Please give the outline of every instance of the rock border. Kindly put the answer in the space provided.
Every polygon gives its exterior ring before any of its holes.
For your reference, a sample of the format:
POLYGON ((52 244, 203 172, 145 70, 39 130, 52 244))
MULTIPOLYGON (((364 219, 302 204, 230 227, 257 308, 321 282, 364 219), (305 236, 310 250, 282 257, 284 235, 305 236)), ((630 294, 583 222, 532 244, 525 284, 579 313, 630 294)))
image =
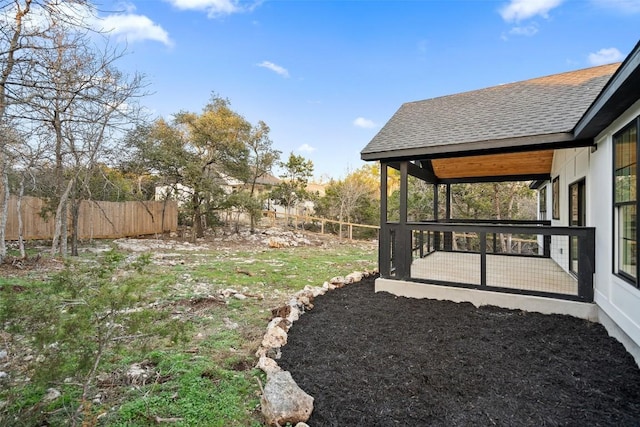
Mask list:
POLYGON ((329 291, 340 288, 377 274, 377 268, 372 271, 356 271, 345 276, 337 276, 324 283, 321 287, 308 285, 293 295, 287 304, 272 310, 273 317, 268 326, 260 346, 255 354, 258 359, 257 368, 262 370, 267 376, 266 384, 262 390, 261 403, 262 411, 266 424, 279 427, 288 423, 297 427, 309 427, 306 423, 313 410, 313 398, 298 387, 288 371, 284 371, 278 364, 276 360, 281 357, 281 349, 287 342, 287 334, 294 322, 298 320, 300 316, 314 307, 313 302, 316 297, 323 295, 329 291))

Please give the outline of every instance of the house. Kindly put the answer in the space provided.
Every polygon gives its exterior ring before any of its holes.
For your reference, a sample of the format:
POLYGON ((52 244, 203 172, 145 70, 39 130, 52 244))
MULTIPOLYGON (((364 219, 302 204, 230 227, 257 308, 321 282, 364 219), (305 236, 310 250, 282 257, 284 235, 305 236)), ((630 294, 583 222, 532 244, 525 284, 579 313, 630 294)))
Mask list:
POLYGON ((550 313, 564 313, 597 321, 622 342, 640 365, 640 306, 638 234, 637 160, 640 143, 640 42, 623 62, 563 73, 469 92, 403 104, 361 153, 361 159, 381 162, 381 223, 379 257, 380 276, 375 288, 406 296, 446 299, 550 313), (454 183, 512 181, 531 181, 539 196, 539 218, 534 221, 464 221, 451 217, 450 192, 454 183), (407 217, 410 183, 415 178, 433 186, 433 215, 419 219, 407 217), (400 171, 399 221, 388 220, 387 178, 389 167, 400 171), (525 243, 527 250, 514 250, 505 237, 525 243))
MULTIPOLYGON (((168 198, 177 200, 179 206, 183 206, 191 201, 193 193, 193 188, 177 183, 173 185, 164 185, 155 187, 155 191, 154 200, 161 201, 168 198)), ((223 192, 227 195, 244 189, 248 189, 250 185, 238 179, 222 173, 219 173, 216 180, 219 184, 223 192)), ((282 181, 276 177, 268 173, 257 178, 255 185, 255 191, 259 194, 266 193, 282 181)))

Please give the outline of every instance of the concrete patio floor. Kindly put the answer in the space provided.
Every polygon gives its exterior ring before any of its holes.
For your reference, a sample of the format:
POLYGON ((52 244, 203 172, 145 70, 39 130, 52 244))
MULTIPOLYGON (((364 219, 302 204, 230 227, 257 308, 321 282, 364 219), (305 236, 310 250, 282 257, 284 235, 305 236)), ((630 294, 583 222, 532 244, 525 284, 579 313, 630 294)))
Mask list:
MULTIPOLYGON (((576 278, 561 268, 556 262, 549 258, 526 257, 494 255, 487 255, 487 286, 538 291, 570 295, 578 295, 578 287, 576 278)), ((411 277, 415 279, 444 281, 480 285, 481 281, 480 264, 480 254, 438 251, 423 258, 414 260, 411 269, 411 277)))

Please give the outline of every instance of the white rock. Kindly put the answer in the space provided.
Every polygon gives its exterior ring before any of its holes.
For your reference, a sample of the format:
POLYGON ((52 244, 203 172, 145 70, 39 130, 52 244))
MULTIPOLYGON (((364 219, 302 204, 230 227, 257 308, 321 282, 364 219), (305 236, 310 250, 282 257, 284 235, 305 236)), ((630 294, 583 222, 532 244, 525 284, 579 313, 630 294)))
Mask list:
POLYGON ((8 354, 6 350, 0 350, 0 361, 1 361, 7 358, 8 356, 8 354))
POLYGON ((347 280, 349 280, 349 284, 350 283, 360 282, 361 281, 363 277, 363 273, 359 272, 354 272, 349 274, 344 278, 347 280))
POLYGON ((309 425, 303 422, 300 422, 296 424, 295 427, 309 427, 309 425))
POLYGON ((3 379, 8 378, 8 374, 6 372, 2 371, 0 371, 0 380, 3 379))
POLYGON ((344 286, 345 282, 345 278, 342 276, 338 276, 331 278, 329 282, 335 286, 338 287, 340 287, 344 286))
POLYGON ((47 391, 46 395, 43 397, 43 401, 48 402, 49 402, 53 401, 57 399, 61 396, 61 392, 58 390, 54 388, 48 388, 47 391))
POLYGON ((265 356, 260 357, 256 367, 264 372, 268 375, 278 372, 282 370, 279 366, 275 360, 265 356))
POLYGON ((287 333, 280 327, 276 326, 268 329, 262 340, 262 346, 269 348, 279 348, 287 343, 287 333))
POLYGON ((241 293, 237 293, 233 295, 233 297, 239 300, 243 300, 247 299, 247 296, 241 293))
POLYGON ((291 307, 291 308, 290 312, 286 318, 286 320, 292 323, 298 320, 300 316, 301 312, 300 311, 297 307, 291 307))
POLYGON ((285 319, 282 317, 274 317, 269 323, 267 326, 267 329, 270 329, 281 325, 281 324, 285 319))
POLYGON ((126 374, 130 379, 135 380, 139 379, 140 378, 144 378, 148 375, 147 374, 145 369, 141 367, 141 365, 137 363, 133 363, 129 368, 126 374))
POLYGON ((312 287, 313 296, 315 297, 326 294, 326 293, 328 289, 326 289, 322 287, 314 287, 313 289, 312 287))
POLYGON ((239 324, 230 320, 229 318, 223 318, 223 322, 228 329, 233 330, 237 329, 239 326, 239 324))
POLYGON ((221 291, 219 292, 226 298, 227 298, 238 293, 238 291, 234 289, 230 288, 228 288, 221 291))
POLYGON ((262 411, 268 425, 284 425, 288 423, 293 424, 307 421, 311 414, 313 409, 313 398, 298 387, 288 371, 280 371, 268 376, 261 402, 262 411))

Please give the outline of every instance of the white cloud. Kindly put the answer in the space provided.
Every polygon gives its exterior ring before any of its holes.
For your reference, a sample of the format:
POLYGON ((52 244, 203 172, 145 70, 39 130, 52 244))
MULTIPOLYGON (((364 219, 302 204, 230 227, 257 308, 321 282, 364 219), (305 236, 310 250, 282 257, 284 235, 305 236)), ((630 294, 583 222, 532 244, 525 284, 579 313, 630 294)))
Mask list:
POLYGON ((607 8, 616 10, 626 14, 631 14, 640 13, 640 0, 592 0, 596 5, 607 8))
POLYGON ((503 19, 508 22, 519 22, 539 15, 547 19, 549 11, 559 6, 564 0, 511 0, 509 4, 501 8, 499 12, 503 19))
POLYGON ((533 24, 525 26, 517 26, 512 28, 509 32, 509 34, 520 36, 531 36, 535 35, 538 31, 538 25, 534 23, 533 24))
POLYGON ((182 10, 193 10, 206 12, 208 16, 212 18, 216 17, 245 11, 247 8, 240 7, 239 0, 166 0, 175 7, 182 10))
POLYGON ((306 152, 312 152, 316 150, 316 148, 311 146, 310 145, 305 143, 299 147, 298 147, 297 151, 306 152))
POLYGON ((362 117, 358 117, 353 121, 353 125, 362 128, 375 128, 377 125, 371 120, 362 117))
MULTIPOLYGON (((58 25, 65 25, 91 28, 97 31, 107 33, 114 36, 119 40, 126 40, 130 42, 149 40, 159 41, 168 46, 173 45, 167 32, 160 26, 146 16, 135 14, 135 6, 130 3, 123 3, 119 5, 124 12, 99 17, 97 9, 84 4, 60 2, 55 9, 65 18, 58 21, 58 25)), ((25 25, 38 28, 44 28, 48 26, 50 17, 42 7, 36 6, 30 14, 25 25)), ((11 17, 8 13, 14 13, 5 11, 0 17, 2 22, 11 17)))
POLYGON ((617 62, 622 60, 624 56, 617 48, 604 48, 594 53, 590 53, 588 56, 589 63, 594 66, 599 65, 607 64, 617 62))
POLYGON ((103 31, 115 36, 119 39, 126 40, 130 42, 149 40, 158 41, 167 46, 172 46, 173 44, 167 32, 159 25, 155 23, 148 17, 131 13, 125 14, 116 14, 108 16, 96 21, 96 25, 99 25, 103 31))
POLYGON ((283 67, 280 66, 269 61, 264 61, 256 65, 260 67, 266 68, 288 79, 289 75, 289 74, 288 70, 283 67))

